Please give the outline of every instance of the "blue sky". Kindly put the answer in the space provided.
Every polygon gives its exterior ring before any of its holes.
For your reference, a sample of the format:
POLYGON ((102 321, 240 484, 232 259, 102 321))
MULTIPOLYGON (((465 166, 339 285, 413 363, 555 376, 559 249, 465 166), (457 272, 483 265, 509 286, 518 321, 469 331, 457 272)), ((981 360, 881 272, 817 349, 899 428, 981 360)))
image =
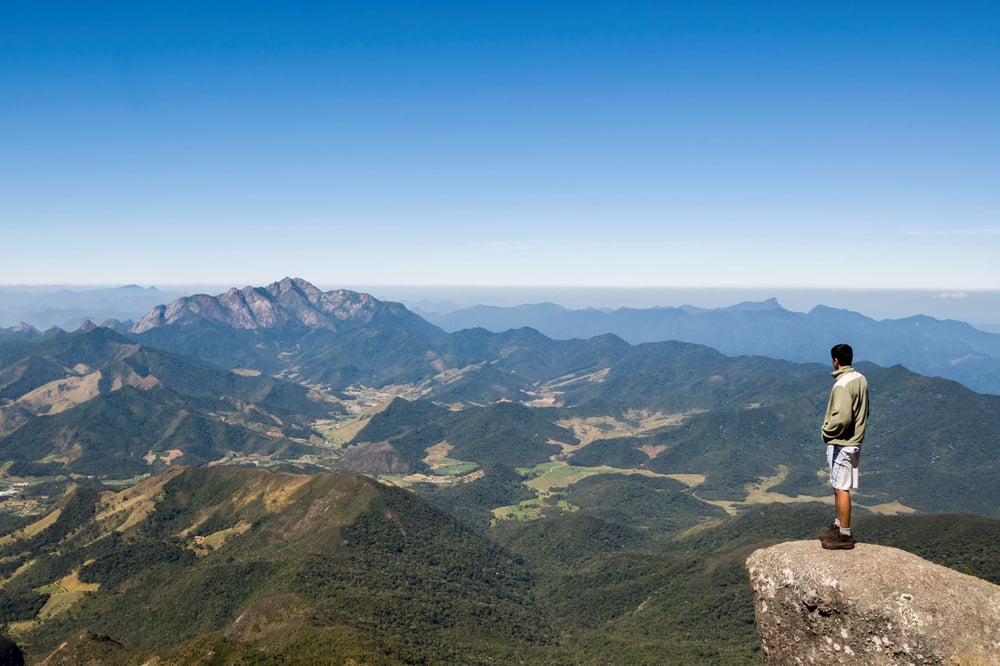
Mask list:
POLYGON ((990 2, 704 2, 388 2, 94 3, 42 2, 6 3, 0 29, 0 284, 263 285, 291 274, 322 285, 530 285, 636 287, 806 287, 1000 290, 1000 5, 990 2))

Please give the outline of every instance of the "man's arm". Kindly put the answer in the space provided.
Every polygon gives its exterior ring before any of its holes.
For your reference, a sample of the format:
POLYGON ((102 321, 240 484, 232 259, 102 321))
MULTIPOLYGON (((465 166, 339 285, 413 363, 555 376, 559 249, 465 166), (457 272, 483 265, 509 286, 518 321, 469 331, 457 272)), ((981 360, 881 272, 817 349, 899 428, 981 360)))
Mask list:
POLYGON ((853 415, 851 398, 849 392, 843 386, 835 386, 832 390, 826 419, 821 428, 824 442, 829 442, 842 436, 847 433, 852 423, 853 415))

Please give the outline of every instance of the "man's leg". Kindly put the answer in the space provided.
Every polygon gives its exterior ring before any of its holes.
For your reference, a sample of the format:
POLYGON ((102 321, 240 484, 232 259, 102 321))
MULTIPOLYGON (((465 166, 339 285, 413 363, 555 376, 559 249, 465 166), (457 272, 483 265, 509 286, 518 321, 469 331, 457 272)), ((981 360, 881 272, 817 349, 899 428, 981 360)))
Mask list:
POLYGON ((824 549, 853 549, 855 543, 851 533, 851 504, 850 489, 853 484, 853 463, 848 457, 851 453, 845 453, 841 447, 837 447, 836 451, 831 453, 831 481, 834 488, 837 531, 830 530, 821 542, 824 549))
POLYGON ((835 499, 835 504, 837 519, 842 530, 850 530, 851 512, 851 499, 849 490, 844 490, 834 489, 835 499))
POLYGON ((837 519, 840 525, 836 532, 821 540, 821 544, 824 549, 853 549, 855 544, 850 528, 851 507, 850 492, 846 490, 835 489, 835 504, 837 515, 837 519))

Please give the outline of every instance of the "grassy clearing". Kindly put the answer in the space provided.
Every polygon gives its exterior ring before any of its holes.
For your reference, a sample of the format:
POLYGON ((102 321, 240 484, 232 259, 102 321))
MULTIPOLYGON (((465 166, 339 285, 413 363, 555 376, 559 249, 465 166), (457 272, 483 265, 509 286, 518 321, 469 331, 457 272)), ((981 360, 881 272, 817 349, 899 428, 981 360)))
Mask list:
POLYGON ((362 416, 346 420, 338 421, 325 420, 314 423, 313 428, 322 435, 328 444, 336 448, 339 448, 345 445, 355 437, 367 424, 370 417, 366 416, 362 416))
POLYGON ((426 449, 427 454, 422 461, 429 465, 432 469, 440 465, 446 460, 449 453, 454 447, 445 440, 426 449))
POLYGON ((545 491, 537 491, 537 496, 532 499, 522 501, 515 505, 509 505, 496 508, 491 511, 496 519, 504 519, 530 520, 542 518, 544 508, 557 508, 564 511, 573 511, 579 509, 563 499, 561 493, 556 493, 545 491))
POLYGON ((532 468, 520 468, 516 470, 523 475, 534 477, 524 482, 525 485, 539 493, 549 494, 555 489, 563 489, 587 477, 602 474, 635 474, 652 477, 662 477, 675 479, 691 487, 696 486, 704 482, 704 475, 692 474, 664 474, 652 472, 647 470, 615 468, 610 466, 592 467, 576 467, 563 462, 548 462, 532 468))
POLYGON ((595 372, 581 375, 573 374, 565 375, 554 379, 546 383, 539 393, 544 398, 558 399, 559 389, 574 384, 592 382, 596 383, 603 382, 606 377, 610 372, 610 368, 605 368, 595 372))
POLYGON ((603 416, 583 418, 565 419, 555 422, 560 426, 571 430, 581 444, 566 449, 570 451, 581 448, 597 440, 621 437, 635 437, 649 434, 665 427, 679 426, 686 419, 702 410, 671 414, 665 414, 661 412, 649 412, 645 410, 630 410, 621 419, 610 416, 603 416))
POLYGON ((556 508, 562 511, 572 512, 580 509, 562 499, 551 496, 545 499, 539 499, 527 500, 518 504, 499 507, 492 509, 493 518, 494 522, 498 520, 532 520, 542 518, 544 509, 551 508, 556 508))
POLYGON ((72 376, 50 382, 23 395, 14 403, 33 411, 46 410, 48 414, 55 414, 66 410, 95 398, 99 393, 100 372, 95 372, 82 376, 72 376))
POLYGON ((556 508, 567 511, 575 511, 579 508, 570 504, 561 495, 572 484, 588 477, 604 474, 635 474, 652 477, 672 478, 692 487, 704 482, 704 475, 690 474, 660 474, 644 470, 615 468, 606 466, 602 467, 575 467, 564 462, 549 462, 530 468, 519 468, 517 471, 524 476, 532 477, 523 482, 536 493, 536 498, 523 501, 517 504, 498 507, 491 510, 495 520, 529 520, 541 518, 544 510, 556 508))
POLYGON ((61 509, 57 509, 47 514, 39 520, 11 534, 0 537, 0 546, 17 540, 33 537, 56 522, 61 513, 61 509))
POLYGON ((419 389, 410 385, 395 385, 377 389, 362 387, 350 387, 343 392, 349 399, 337 402, 348 410, 349 415, 342 418, 321 420, 312 424, 313 429, 320 433, 329 445, 335 448, 341 448, 356 437, 359 432, 366 426, 373 415, 382 411, 397 397, 412 399, 419 397, 419 389))
POLYGON ((454 459, 446 457, 454 447, 445 440, 427 448, 427 455, 422 459, 430 468, 430 474, 416 473, 402 475, 398 474, 383 474, 376 477, 381 482, 396 486, 409 487, 416 483, 431 483, 442 485, 467 482, 479 478, 482 474, 476 475, 480 465, 476 463, 454 459))
POLYGON ((422 461, 427 464, 436 476, 452 476, 461 477, 479 468, 479 464, 472 462, 449 458, 448 455, 454 447, 445 440, 426 449, 427 454, 422 461))
POLYGON ((64 611, 73 605, 87 593, 99 590, 99 584, 93 583, 84 583, 79 580, 77 571, 51 584, 36 589, 36 591, 50 595, 48 600, 38 613, 36 621, 44 621, 64 611))
POLYGON ((381 474, 374 477, 379 481, 387 484, 406 488, 418 483, 430 483, 438 485, 448 485, 468 482, 482 477, 478 464, 448 459, 443 459, 438 466, 433 467, 429 473, 391 474, 381 474))
POLYGON ((434 474, 438 476, 463 476, 477 469, 480 465, 473 463, 469 463, 453 460, 447 460, 433 469, 434 474))
POLYGON ((206 555, 212 551, 221 548, 225 543, 230 538, 244 534, 251 529, 252 525, 246 522, 240 522, 236 526, 207 535, 197 541, 195 553, 200 556, 206 555))
POLYGON ((36 624, 36 620, 28 620, 26 621, 22 621, 12 622, 7 625, 8 629, 8 633, 12 638, 16 638, 34 628, 36 624))
POLYGON ((154 509, 156 496, 161 492, 164 485, 183 471, 182 467, 171 467, 164 473, 120 491, 108 491, 101 494, 96 515, 97 522, 104 524, 116 524, 116 531, 122 531, 145 520, 154 509))
POLYGON ((875 513, 883 515, 891 515, 910 514, 917 513, 917 510, 897 502, 896 502, 864 506, 869 510, 875 513))
POLYGON ((74 572, 56 583, 66 592, 74 593, 77 592, 86 592, 97 591, 100 586, 98 583, 85 583, 79 580, 78 576, 78 572, 74 572))
POLYGON ((702 474, 667 474, 668 477, 683 483, 689 487, 696 487, 704 483, 706 479, 706 475, 702 474))

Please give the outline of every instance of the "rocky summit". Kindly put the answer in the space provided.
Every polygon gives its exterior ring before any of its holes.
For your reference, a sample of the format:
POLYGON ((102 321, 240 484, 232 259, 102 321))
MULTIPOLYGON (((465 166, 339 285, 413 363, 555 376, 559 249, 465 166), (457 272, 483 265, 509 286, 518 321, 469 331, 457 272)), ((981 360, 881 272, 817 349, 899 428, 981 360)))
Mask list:
POLYGON ((132 333, 142 333, 156 327, 202 319, 240 329, 275 328, 290 326, 338 329, 338 324, 347 320, 369 321, 383 304, 372 296, 346 290, 324 292, 305 280, 287 277, 264 288, 246 287, 239 289, 233 288, 217 297, 201 294, 181 298, 167 305, 160 305, 139 320, 132 328, 132 333))
POLYGON ((1000 664, 1000 586, 926 561, 911 553, 894 548, 861 543, 851 551, 823 551, 818 540, 788 542, 753 552, 746 563, 753 591, 756 620, 767 664, 841 664, 847 662, 881 665, 896 664, 1000 664))

